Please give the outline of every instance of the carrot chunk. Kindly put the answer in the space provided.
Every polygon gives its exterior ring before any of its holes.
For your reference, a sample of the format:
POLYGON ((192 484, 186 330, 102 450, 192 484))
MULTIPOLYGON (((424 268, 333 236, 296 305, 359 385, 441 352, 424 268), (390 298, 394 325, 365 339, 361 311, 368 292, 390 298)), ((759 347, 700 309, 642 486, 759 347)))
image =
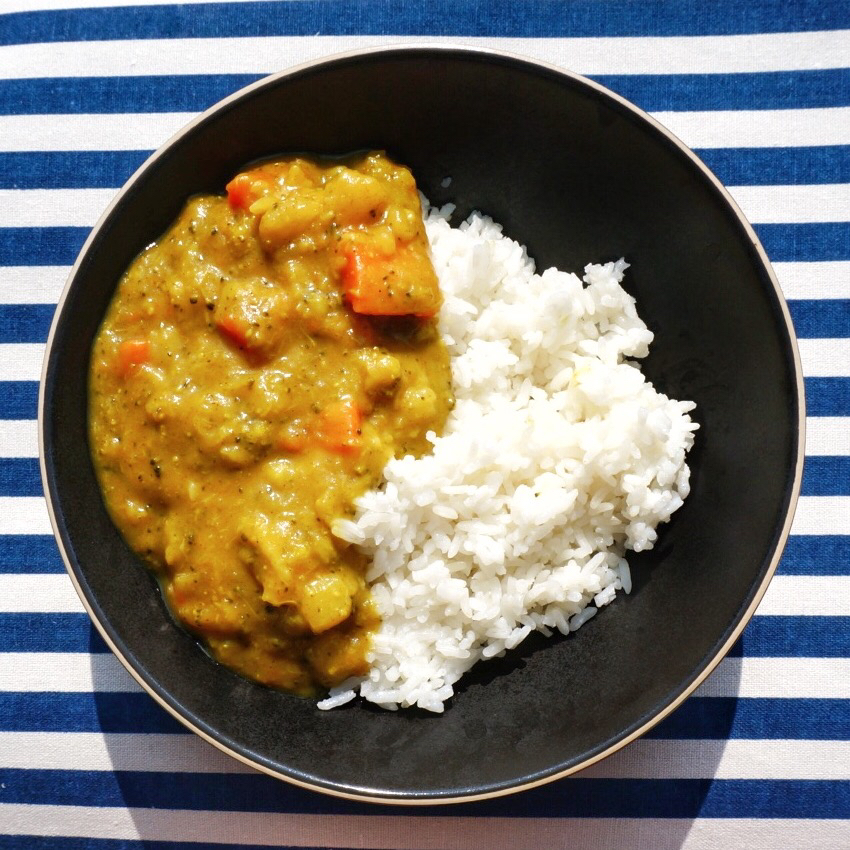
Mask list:
POLYGON ((246 210, 263 195, 268 183, 252 173, 241 173, 232 179, 226 186, 228 201, 233 208, 246 210))
POLYGON ((442 301, 434 268, 423 248, 419 250, 412 243, 400 247, 390 256, 379 255, 356 245, 349 246, 346 252, 346 262, 342 270, 342 285, 347 299, 353 311, 364 315, 387 316, 412 315, 427 317, 435 315, 442 301))
POLYGON ((117 354, 117 368, 118 372, 122 377, 126 378, 140 365, 150 360, 150 345, 147 340, 135 339, 130 339, 120 343, 117 354))
POLYGON ((224 315, 216 318, 216 327, 222 336, 241 350, 245 349, 249 346, 248 333, 248 324, 236 318, 224 315))
POLYGON ((361 436, 362 413, 352 399, 341 399, 327 405, 322 411, 316 434, 320 442, 328 449, 343 453, 350 453, 359 449, 361 436))
POLYGON ((281 449, 290 453, 300 453, 309 447, 310 438, 305 429, 304 431, 285 432, 278 437, 278 445, 281 449))

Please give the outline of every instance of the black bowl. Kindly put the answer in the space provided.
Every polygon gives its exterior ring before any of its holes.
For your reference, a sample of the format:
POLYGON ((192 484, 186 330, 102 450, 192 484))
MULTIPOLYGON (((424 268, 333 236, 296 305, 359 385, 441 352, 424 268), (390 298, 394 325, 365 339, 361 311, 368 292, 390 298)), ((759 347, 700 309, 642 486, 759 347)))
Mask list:
POLYGON ((799 358, 787 308, 757 237, 719 182, 679 141, 641 111, 592 82, 552 67, 493 52, 435 47, 405 47, 355 53, 316 62, 262 80, 213 107, 163 147, 134 175, 93 231, 73 270, 51 330, 40 399, 43 478, 56 534, 73 582, 104 639, 148 692, 191 729, 243 762, 302 786, 354 798, 390 802, 441 802, 492 796, 532 786, 583 768, 633 740, 678 706, 734 644, 765 590, 786 539, 801 480, 804 406, 799 358), (165 231, 190 194, 219 191, 242 164, 281 153, 339 154, 376 147, 409 166, 431 202, 455 201, 459 217, 476 208, 493 216, 539 263, 571 270, 624 256, 632 264, 625 280, 656 340, 643 369, 662 392, 696 402, 700 428, 691 458, 693 490, 685 506, 662 531, 658 548, 632 559, 635 587, 569 639, 531 640, 512 656, 478 665, 440 717, 414 711, 391 713, 358 704, 328 714, 313 703, 248 682, 214 661, 170 617, 152 575, 124 544, 102 505, 87 446, 87 373, 92 340, 121 274, 139 251, 165 231))

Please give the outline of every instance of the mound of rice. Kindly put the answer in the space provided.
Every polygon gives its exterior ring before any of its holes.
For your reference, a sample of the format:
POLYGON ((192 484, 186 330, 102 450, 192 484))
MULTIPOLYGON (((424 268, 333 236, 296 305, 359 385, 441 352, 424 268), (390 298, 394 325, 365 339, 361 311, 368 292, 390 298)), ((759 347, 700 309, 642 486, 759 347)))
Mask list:
POLYGON ((383 622, 374 639, 369 677, 338 686, 319 706, 331 709, 356 695, 387 708, 414 706, 440 713, 459 678, 477 662, 518 646, 533 630, 573 632, 632 584, 624 551, 651 549, 657 538, 656 527, 680 507, 689 490, 689 470, 684 459, 697 426, 688 415, 695 404, 673 400, 656 391, 630 359, 646 357, 653 335, 637 315, 633 298, 621 288, 625 261, 585 267, 584 284, 576 275, 550 269, 538 275, 523 247, 504 236, 492 219, 475 214, 458 228, 449 227, 448 208, 431 212, 426 225, 445 301, 438 321, 451 356, 456 405, 429 456, 391 460, 385 471, 385 485, 359 499, 355 519, 335 522, 334 534, 361 547, 373 560, 368 579, 383 622))

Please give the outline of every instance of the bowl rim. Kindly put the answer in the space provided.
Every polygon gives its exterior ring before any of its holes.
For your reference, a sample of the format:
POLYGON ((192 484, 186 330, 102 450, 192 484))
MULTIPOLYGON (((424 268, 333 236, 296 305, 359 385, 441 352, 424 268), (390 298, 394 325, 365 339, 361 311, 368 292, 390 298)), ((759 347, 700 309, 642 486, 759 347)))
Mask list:
POLYGON ((67 572, 86 612, 108 647, 143 690, 180 723, 225 754, 251 768, 304 789, 354 801, 403 806, 442 805, 471 802, 510 795, 559 780, 594 765, 646 734, 649 730, 677 709, 710 675, 739 638, 755 612, 777 568, 791 528, 801 490, 805 451, 806 408, 802 366, 798 342, 788 306, 768 256, 753 228, 725 186, 686 144, 656 119, 620 95, 589 78, 550 62, 502 49, 455 43, 413 41, 326 54, 268 75, 228 95, 199 114, 160 145, 129 177, 97 220, 71 268, 56 307, 47 339, 39 382, 37 419, 40 474, 52 530, 67 572), (370 793, 342 789, 291 775, 262 763, 220 741, 172 705, 119 648, 95 612, 95 604, 77 577, 65 544, 52 497, 46 461, 45 428, 46 381, 56 332, 64 310, 64 305, 82 263, 99 232, 117 206, 151 164, 196 127, 251 92, 323 66, 329 66, 376 56, 430 54, 458 54, 485 61, 491 59, 564 77, 610 99, 640 121, 650 125, 692 163, 712 185, 738 220, 773 288, 788 338, 793 364, 798 413, 795 468, 781 529, 775 538, 774 551, 761 582, 723 645, 679 694, 637 728, 574 765, 507 786, 451 796, 438 796, 436 791, 414 796, 380 792, 370 793))

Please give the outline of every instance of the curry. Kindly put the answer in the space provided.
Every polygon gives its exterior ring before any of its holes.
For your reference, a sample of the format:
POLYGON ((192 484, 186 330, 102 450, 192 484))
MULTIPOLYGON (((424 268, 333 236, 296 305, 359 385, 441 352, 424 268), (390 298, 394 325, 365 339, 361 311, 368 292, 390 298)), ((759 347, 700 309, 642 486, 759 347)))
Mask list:
POLYGON ((308 696, 366 670, 370 635, 378 625, 365 582, 365 556, 331 535, 332 520, 354 514, 354 499, 379 482, 389 458, 428 451, 427 431, 440 432, 452 402, 448 357, 434 325, 441 298, 428 252, 418 193, 411 172, 376 152, 344 162, 295 158, 258 165, 234 177, 225 195, 191 198, 167 234, 142 252, 123 276, 95 341, 90 372, 90 440, 93 459, 108 511, 129 544, 158 572, 167 602, 180 621, 203 640, 215 658, 244 675, 268 685, 308 696))

